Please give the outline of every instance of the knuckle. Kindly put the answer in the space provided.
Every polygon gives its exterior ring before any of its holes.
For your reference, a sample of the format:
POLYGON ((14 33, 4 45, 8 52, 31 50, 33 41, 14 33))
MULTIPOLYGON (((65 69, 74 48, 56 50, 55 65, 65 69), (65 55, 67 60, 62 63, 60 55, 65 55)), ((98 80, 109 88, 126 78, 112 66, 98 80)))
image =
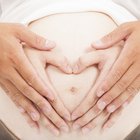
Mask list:
POLYGON ((110 88, 110 83, 106 83, 108 82, 104 83, 101 89, 101 90, 105 92, 109 90, 110 88))
POLYGON ((102 111, 97 107, 92 107, 91 112, 92 110, 92 114, 98 114, 102 111))
POLYGON ((41 99, 37 99, 39 98, 35 99, 35 103, 38 107, 42 108, 42 107, 46 106, 43 100, 41 99))
POLYGON ((20 94, 16 93, 15 95, 14 93, 12 97, 11 95, 11 99, 15 102, 20 102, 22 100, 20 94))
POLYGON ((34 75, 29 75, 27 78, 28 84, 30 85, 34 85, 34 84, 36 81, 36 76, 34 75))
POLYGON ((108 104, 112 101, 114 100, 114 94, 112 93, 110 93, 104 97, 103 101, 107 104, 108 104))
POLYGON ((29 95, 31 93, 31 89, 30 86, 26 85, 22 85, 22 92, 26 94, 27 95, 29 95))

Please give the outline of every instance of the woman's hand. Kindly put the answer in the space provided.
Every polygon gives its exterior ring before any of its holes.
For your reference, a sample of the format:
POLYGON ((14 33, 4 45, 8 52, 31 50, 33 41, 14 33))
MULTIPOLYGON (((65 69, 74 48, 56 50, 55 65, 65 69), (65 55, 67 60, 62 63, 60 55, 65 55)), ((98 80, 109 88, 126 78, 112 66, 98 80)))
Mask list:
MULTIPOLYGON (((38 50, 25 47, 24 50, 26 55, 30 61, 33 66, 34 67, 44 83, 49 87, 54 94, 55 99, 53 102, 41 99, 39 98, 41 97, 37 97, 35 98, 39 100, 34 104, 38 106, 40 110, 46 117, 47 121, 48 119, 51 125, 47 125, 51 130, 51 126, 55 132, 60 130, 68 132, 68 127, 64 120, 62 119, 69 120, 70 120, 70 114, 68 110, 65 107, 60 99, 59 100, 58 94, 57 94, 49 80, 49 78, 47 75, 46 70, 45 70, 47 65, 49 64, 53 65, 57 67, 64 72, 70 74, 68 73, 72 73, 72 71, 71 67, 66 58, 62 55, 53 51, 54 50, 48 51, 40 51, 38 50), (39 102, 42 100, 44 102, 39 102), (55 127, 52 127, 53 126, 55 127)), ((32 98, 31 100, 33 101, 32 98)))
POLYGON ((103 111, 103 109, 99 109, 96 103, 98 101, 98 97, 95 94, 96 89, 98 88, 103 80, 108 74, 112 66, 118 57, 121 51, 121 49, 124 44, 123 40, 122 42, 119 43, 111 48, 103 50, 95 50, 90 52, 79 58, 78 62, 75 65, 74 70, 73 68, 74 73, 79 73, 85 69, 85 68, 93 65, 98 64, 99 74, 99 75, 96 82, 95 83, 94 87, 92 87, 88 95, 87 96, 77 108, 72 114, 72 120, 78 119, 74 122, 73 126, 74 128, 75 129, 83 127, 88 124, 103 111))
POLYGON ((48 85, 48 86, 53 92, 55 97, 55 101, 52 102, 47 100, 46 98, 41 96, 36 93, 36 91, 31 91, 34 95, 29 101, 29 99, 26 94, 22 94, 10 81, 6 80, 0 79, 0 82, 7 88, 4 88, 8 94, 18 107, 28 119, 28 121, 31 125, 32 126, 38 126, 37 123, 39 116, 44 116, 45 121, 43 122, 47 122, 49 125, 46 124, 46 127, 52 131, 55 135, 59 134, 59 130, 61 130, 67 132, 69 128, 68 127, 66 123, 63 119, 70 120, 70 114, 68 110, 65 107, 59 98, 56 92, 53 88, 47 76, 45 68, 46 68, 47 64, 50 64, 55 66, 62 70, 63 72, 68 73, 72 73, 71 68, 66 58, 60 54, 58 54, 52 51, 40 51, 38 50, 25 47, 24 50, 25 53, 30 62, 36 70, 39 75, 41 78, 44 84, 48 85))
POLYGON ((126 101, 130 96, 134 95, 140 91, 140 21, 136 21, 136 22, 125 23, 119 27, 114 31, 101 39, 98 43, 93 43, 93 46, 98 49, 103 49, 111 47, 114 44, 120 41, 121 40, 125 40, 125 44, 123 47, 122 52, 118 59, 114 64, 110 71, 110 72, 104 80, 103 79, 100 86, 97 90, 96 93, 98 97, 101 97, 97 104, 99 108, 103 108, 108 105, 108 112, 112 112, 114 111, 126 101))
POLYGON ((30 99, 34 100, 35 103, 37 100, 35 95, 39 96, 42 95, 51 100, 54 100, 53 94, 51 90, 48 87, 48 85, 45 85, 30 62, 27 58, 24 52, 23 48, 23 44, 27 44, 32 47, 37 49, 44 50, 48 50, 52 49, 55 45, 54 43, 43 38, 35 34, 22 25, 18 24, 12 24, 0 23, 0 78, 10 81, 19 91, 30 99))

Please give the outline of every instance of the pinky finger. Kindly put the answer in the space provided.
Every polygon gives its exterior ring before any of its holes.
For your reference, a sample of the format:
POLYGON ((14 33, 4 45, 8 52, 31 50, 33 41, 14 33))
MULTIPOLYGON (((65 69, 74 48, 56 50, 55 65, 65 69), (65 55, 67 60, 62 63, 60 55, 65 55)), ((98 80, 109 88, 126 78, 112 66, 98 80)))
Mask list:
POLYGON ((123 109, 122 105, 121 107, 116 110, 116 111, 111 114, 110 115, 106 122, 103 124, 102 130, 104 131, 112 127, 116 122, 121 115, 123 109))
POLYGON ((27 113, 29 112, 26 112, 24 108, 20 106, 16 101, 15 104, 19 110, 20 112, 24 117, 26 121, 32 129, 33 128, 39 129, 39 126, 37 122, 32 120, 31 116, 29 116, 31 115, 27 113))
POLYGON ((25 119, 32 129, 33 128, 37 128, 35 129, 39 130, 39 126, 37 122, 33 121, 29 114, 26 112, 22 112, 22 114, 25 118, 25 119))
POLYGON ((132 95, 123 103, 123 105, 116 110, 116 111, 111 114, 110 115, 106 122, 105 122, 103 126, 103 130, 105 130, 112 127, 116 122, 119 117, 120 117, 123 110, 123 109, 129 105, 137 93, 136 93, 132 95))
POLYGON ((42 114, 41 115, 41 121, 46 128, 53 134, 56 136, 59 136, 60 132, 57 128, 56 126, 55 128, 55 126, 47 117, 42 114))

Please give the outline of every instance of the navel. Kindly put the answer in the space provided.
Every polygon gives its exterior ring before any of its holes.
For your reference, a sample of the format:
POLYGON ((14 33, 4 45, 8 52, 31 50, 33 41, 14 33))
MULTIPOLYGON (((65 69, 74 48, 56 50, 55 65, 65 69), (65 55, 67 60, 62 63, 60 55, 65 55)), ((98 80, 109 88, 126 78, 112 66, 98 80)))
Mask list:
POLYGON ((78 88, 74 87, 73 85, 70 89, 71 94, 74 94, 78 92, 78 88))

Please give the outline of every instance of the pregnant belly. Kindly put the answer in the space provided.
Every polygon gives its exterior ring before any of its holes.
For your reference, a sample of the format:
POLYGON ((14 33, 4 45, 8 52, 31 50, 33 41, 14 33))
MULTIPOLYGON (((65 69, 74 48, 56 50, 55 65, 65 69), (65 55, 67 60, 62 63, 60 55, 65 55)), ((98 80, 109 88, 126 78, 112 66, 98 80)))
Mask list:
MULTIPOLYGON (((112 31, 116 26, 112 19, 104 14, 95 12, 88 12, 84 13, 61 14, 45 17, 33 22, 28 26, 32 31, 45 37, 56 42, 57 46, 54 50, 55 51, 65 55, 70 62, 71 63, 75 62, 78 58, 80 56, 85 53, 85 51, 90 45, 93 41, 112 31)), ((121 118, 114 126, 114 127, 103 134, 100 133, 100 129, 101 125, 100 124, 104 120, 99 120, 98 127, 93 130, 88 135, 84 136, 76 131, 73 131, 69 133, 64 134, 59 137, 54 137, 56 136, 51 135, 47 129, 41 125, 40 133, 37 133, 34 129, 29 127, 27 123, 24 120, 24 118, 19 112, 12 102, 4 93, 0 91, 0 108, 0 118, 12 132, 18 136, 22 140, 32 140, 30 139, 37 140, 52 140, 72 140, 70 139, 77 140, 77 139, 84 140, 93 140, 91 139, 98 140, 121 140, 133 129, 139 124, 139 120, 140 112, 138 106, 140 106, 140 95, 134 100, 132 105, 127 108, 125 112, 121 118)), ((71 111, 80 103, 87 94, 89 90, 94 84, 98 75, 98 69, 94 66, 86 69, 85 71, 78 75, 69 75, 65 74, 56 68, 50 65, 46 70, 46 74, 48 74, 49 78, 60 97, 68 109, 71 111)))
MULTIPOLYGON (((78 58, 80 55, 84 54, 86 50, 90 45, 93 41, 99 38, 103 35, 113 30, 116 26, 114 22, 107 16, 103 15, 105 14, 90 12, 85 13, 65 14, 63 14, 55 15, 41 19, 30 24, 29 26, 31 30, 47 38, 56 42, 56 48, 53 50, 66 56, 70 63, 74 63, 78 58), (98 21, 97 19, 98 16, 98 21)), ((50 67, 47 67, 46 71, 53 86, 59 95, 61 99, 65 105, 69 110, 69 111, 73 111, 79 104, 87 94, 89 90, 93 87, 98 75, 98 71, 96 67, 94 66, 88 68, 83 72, 77 75, 71 75, 65 74, 60 71, 56 68, 52 66, 48 66, 50 67)))

